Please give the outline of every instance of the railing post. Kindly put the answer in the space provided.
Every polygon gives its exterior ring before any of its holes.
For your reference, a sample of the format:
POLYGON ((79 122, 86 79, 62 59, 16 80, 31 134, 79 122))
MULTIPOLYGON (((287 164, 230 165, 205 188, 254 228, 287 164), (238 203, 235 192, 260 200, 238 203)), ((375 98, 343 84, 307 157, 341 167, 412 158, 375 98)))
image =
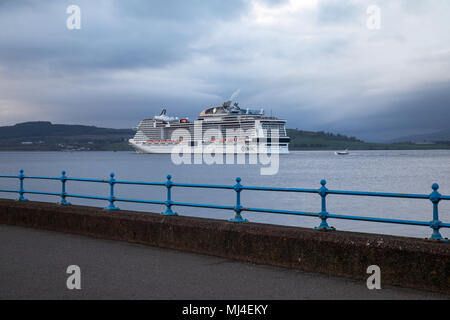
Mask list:
POLYGON ((171 175, 167 175, 167 181, 165 185, 167 189, 167 199, 165 203, 166 207, 166 211, 161 214, 165 215, 177 215, 177 213, 173 212, 171 208, 172 204, 171 195, 171 190, 172 186, 171 175))
POLYGON ((241 205, 241 203, 240 194, 242 190, 242 186, 240 183, 241 179, 242 178, 238 177, 236 179, 236 184, 234 185, 234 189, 236 192, 236 204, 234 208, 235 213, 235 217, 233 218, 228 221, 240 223, 243 222, 248 222, 248 220, 243 218, 241 215, 242 210, 243 208, 241 205))
POLYGON ((19 179, 19 198, 16 200, 21 201, 27 201, 29 200, 24 197, 24 184, 23 182, 25 178, 24 171, 23 169, 20 169, 20 172, 18 177, 19 179))
POLYGON ((326 180, 322 179, 324 180, 319 181, 322 186, 319 190, 319 194, 321 197, 321 211, 319 215, 319 217, 321 220, 321 224, 317 227, 313 228, 316 230, 320 230, 324 231, 329 230, 335 230, 335 228, 334 227, 330 227, 327 222, 328 214, 327 210, 326 209, 326 197, 328 193, 328 189, 324 186, 326 185, 326 180))
POLYGON ((62 175, 60 179, 62 184, 62 188, 60 196, 61 196, 61 200, 60 204, 63 205, 70 205, 70 203, 66 201, 66 194, 67 196, 66 189, 66 182, 67 180, 66 171, 63 170, 62 173, 62 175))
POLYGON ((439 203, 441 199, 441 195, 437 190, 439 189, 439 185, 435 182, 432 186, 433 191, 432 192, 429 197, 430 200, 433 204, 433 219, 434 220, 430 221, 430 226, 433 230, 433 232, 430 239, 432 240, 445 241, 449 241, 446 239, 444 239, 439 231, 441 222, 439 219, 438 210, 438 203, 439 203))
POLYGON ((114 173, 110 173, 110 178, 108 182, 110 186, 110 194, 109 201, 110 203, 108 207, 104 209, 111 210, 119 210, 119 208, 114 205, 115 200, 114 191, 114 186, 115 182, 114 173))

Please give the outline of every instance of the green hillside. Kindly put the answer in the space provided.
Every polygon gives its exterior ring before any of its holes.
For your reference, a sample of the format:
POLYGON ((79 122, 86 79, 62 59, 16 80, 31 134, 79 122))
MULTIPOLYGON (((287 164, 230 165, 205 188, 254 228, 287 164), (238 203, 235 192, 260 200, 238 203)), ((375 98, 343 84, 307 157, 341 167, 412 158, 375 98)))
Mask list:
POLYGON ((294 129, 287 129, 287 133, 291 140, 289 150, 341 150, 345 149, 354 150, 392 150, 411 149, 415 150, 430 149, 450 149, 450 143, 428 144, 398 143, 385 144, 375 143, 368 143, 358 139, 355 137, 350 137, 343 135, 324 132, 322 131, 318 132, 306 131, 294 129))
POLYGON ((92 151, 115 150, 113 151, 126 150, 133 150, 126 141, 134 135, 134 131, 130 129, 117 129, 101 128, 93 126, 75 125, 55 124, 45 121, 39 121, 33 122, 20 123, 13 126, 8 126, 0 127, 0 150, 7 151, 21 150, 26 151, 62 151, 69 150, 92 151))

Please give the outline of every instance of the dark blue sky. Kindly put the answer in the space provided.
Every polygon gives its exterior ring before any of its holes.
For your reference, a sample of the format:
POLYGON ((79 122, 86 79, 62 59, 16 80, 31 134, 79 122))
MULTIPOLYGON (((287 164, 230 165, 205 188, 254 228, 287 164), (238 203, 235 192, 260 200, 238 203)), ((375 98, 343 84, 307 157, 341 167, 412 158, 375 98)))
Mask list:
POLYGON ((222 103, 239 89, 238 100, 242 106, 262 108, 288 121, 288 128, 332 131, 356 136, 368 140, 377 140, 447 129, 450 117, 450 2, 446 0, 399 1, 317 0, 219 0, 151 1, 129 0, 69 1, 1 0, 0 5, 0 126, 31 120, 48 120, 58 123, 78 123, 120 128, 133 127, 143 118, 157 114, 164 105, 171 115, 195 117, 204 107, 222 103), (81 30, 66 29, 67 8, 71 3, 81 7, 81 30), (373 3, 381 9, 380 30, 367 29, 367 8, 373 3))

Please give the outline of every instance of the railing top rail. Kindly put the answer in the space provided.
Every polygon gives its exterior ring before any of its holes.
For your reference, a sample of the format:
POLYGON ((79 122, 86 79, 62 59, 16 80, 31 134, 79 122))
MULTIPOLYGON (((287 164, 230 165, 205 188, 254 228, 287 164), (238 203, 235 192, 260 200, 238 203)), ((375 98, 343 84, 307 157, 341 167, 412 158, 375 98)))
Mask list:
POLYGON ((23 175, 23 178, 29 179, 42 180, 57 180, 55 181, 61 180, 61 177, 57 177, 41 176, 31 176, 23 175))
MULTIPOLYGON (((154 182, 136 181, 127 181, 115 180, 114 182, 117 184, 122 184, 139 185, 152 185, 163 186, 167 183, 163 182, 154 182)), ((108 182, 107 180, 106 182, 108 182)))
POLYGON ((269 187, 249 186, 244 186, 244 185, 240 187, 243 190, 266 191, 271 191, 290 192, 294 192, 313 193, 317 193, 321 190, 319 189, 313 189, 295 188, 275 187, 269 187))
POLYGON ((202 188, 207 188, 226 189, 234 189, 234 186, 228 185, 218 185, 200 184, 196 184, 178 183, 173 183, 172 181, 171 186, 179 187, 183 187, 202 188))
POLYGON ((66 180, 69 181, 89 182, 104 183, 109 183, 109 180, 107 179, 96 179, 78 178, 71 178, 67 177, 66 180))
POLYGON ((382 197, 402 198, 421 199, 429 199, 430 195, 428 194, 416 194, 394 193, 377 192, 355 191, 332 190, 328 189, 326 194, 346 195, 361 196, 382 197))

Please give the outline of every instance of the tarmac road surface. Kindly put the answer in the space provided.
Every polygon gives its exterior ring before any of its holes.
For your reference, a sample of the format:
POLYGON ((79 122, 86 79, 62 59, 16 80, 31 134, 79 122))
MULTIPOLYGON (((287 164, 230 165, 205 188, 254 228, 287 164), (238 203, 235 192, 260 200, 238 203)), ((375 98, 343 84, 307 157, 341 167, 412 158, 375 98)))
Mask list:
POLYGON ((195 254, 128 243, 12 226, 0 225, 0 299, 198 299, 296 299, 449 299, 449 296, 383 285, 381 290, 369 290, 365 282, 333 277, 294 270, 240 262, 216 257, 195 254), (78 265, 81 271, 81 290, 69 290, 66 285, 67 279, 72 275, 66 273, 69 265, 78 265))

